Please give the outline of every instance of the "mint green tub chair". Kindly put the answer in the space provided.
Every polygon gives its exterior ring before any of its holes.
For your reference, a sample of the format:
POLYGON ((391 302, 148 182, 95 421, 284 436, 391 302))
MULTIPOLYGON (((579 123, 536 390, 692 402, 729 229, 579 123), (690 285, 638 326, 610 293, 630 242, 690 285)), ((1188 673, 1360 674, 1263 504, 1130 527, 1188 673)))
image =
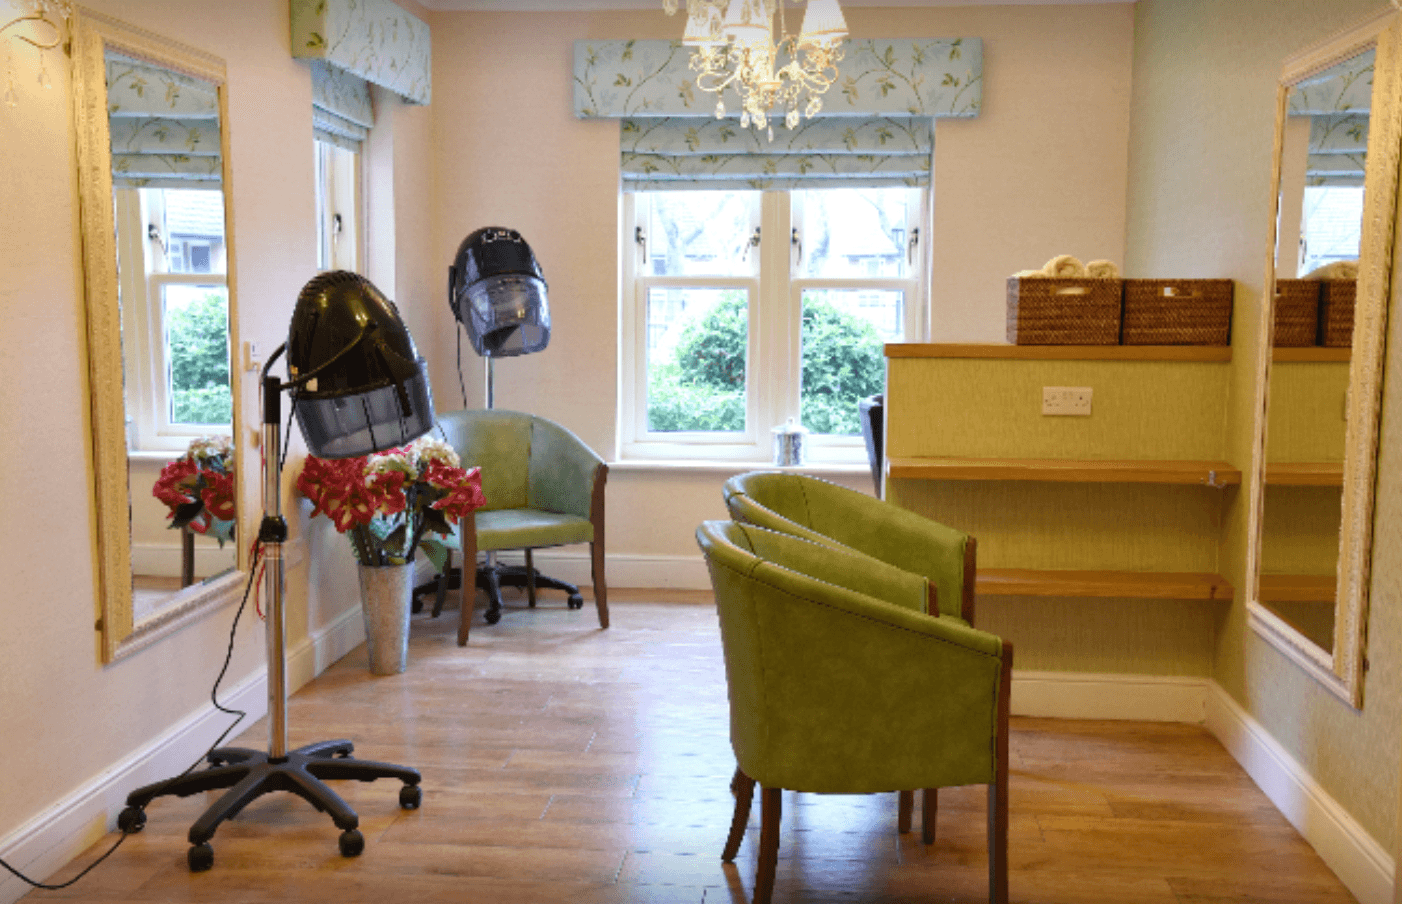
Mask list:
MULTIPOLYGON (((548 419, 521 412, 492 409, 455 411, 437 417, 445 439, 460 456, 463 467, 479 467, 486 505, 462 519, 457 536, 444 545, 459 548, 468 575, 476 568, 477 553, 525 549, 525 569, 497 566, 494 561, 478 571, 474 581, 463 576, 458 643, 465 646, 469 638, 475 588, 481 585, 488 595, 487 622, 496 623, 501 611, 500 585, 507 583, 526 587, 530 606, 534 606, 536 585, 566 590, 570 609, 583 606, 577 587, 537 573, 531 554, 532 549, 570 544, 589 543, 595 604, 601 629, 609 626, 604 557, 604 493, 608 464, 573 433, 548 419)), ((437 614, 451 573, 451 556, 435 583, 438 593, 437 614)))
POLYGON ((940 615, 959 617, 972 626, 975 620, 976 538, 895 505, 817 477, 783 471, 755 471, 738 475, 725 482, 722 493, 732 519, 801 537, 829 546, 849 548, 929 579, 940 615))
POLYGON ((761 788, 761 827, 754 904, 768 904, 773 893, 780 829, 781 791, 833 793, 925 792, 923 841, 934 841, 934 788, 987 783, 990 901, 1007 902, 1008 726, 1012 647, 995 636, 972 628, 955 616, 927 614, 928 581, 922 576, 794 536, 732 521, 707 521, 696 534, 707 561, 718 610, 730 704, 730 736, 738 767, 732 785, 736 808, 722 860, 733 861, 746 831, 755 784, 761 788))

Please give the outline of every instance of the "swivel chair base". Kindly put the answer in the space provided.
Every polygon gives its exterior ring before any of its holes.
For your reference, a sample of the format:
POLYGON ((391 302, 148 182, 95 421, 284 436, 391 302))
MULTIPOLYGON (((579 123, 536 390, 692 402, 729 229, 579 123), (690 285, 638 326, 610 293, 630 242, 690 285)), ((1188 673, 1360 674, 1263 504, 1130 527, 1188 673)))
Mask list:
POLYGON ((211 767, 141 787, 128 796, 127 805, 118 818, 118 827, 127 834, 142 830, 147 819, 143 809, 156 797, 171 795, 185 797, 211 790, 230 788, 190 827, 187 860, 191 872, 205 871, 213 865, 213 850, 209 843, 222 821, 234 817, 255 798, 273 791, 291 791, 330 816, 335 825, 343 830, 338 843, 343 857, 358 856, 364 849, 364 838, 358 830, 358 814, 322 780, 351 779, 367 782, 382 778, 398 778, 404 782, 398 801, 403 809, 417 809, 421 803, 420 772, 408 767, 351 758, 353 743, 347 740, 333 740, 305 746, 276 759, 263 751, 237 747, 217 748, 206 756, 211 767))
MULTIPOLYGON (((475 578, 476 587, 485 591, 488 598, 488 608, 484 616, 487 624, 495 624, 500 620, 502 607, 501 587, 506 586, 526 589, 529 607, 535 607, 537 601, 536 590, 541 587, 564 591, 567 595, 567 608, 582 609, 583 601, 578 586, 543 574, 534 568, 531 550, 526 549, 524 566, 489 563, 478 566, 475 578)), ((447 590, 461 587, 462 569, 450 566, 446 575, 416 587, 414 591, 415 606, 419 607, 418 595, 431 591, 436 594, 432 616, 437 618, 441 613, 447 590)))

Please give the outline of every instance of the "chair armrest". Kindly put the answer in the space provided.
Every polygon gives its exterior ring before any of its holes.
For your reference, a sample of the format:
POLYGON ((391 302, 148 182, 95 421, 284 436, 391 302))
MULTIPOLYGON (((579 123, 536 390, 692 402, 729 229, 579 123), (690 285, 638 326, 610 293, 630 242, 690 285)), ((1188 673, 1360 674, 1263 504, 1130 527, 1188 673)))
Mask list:
POLYGON ((531 444, 529 486, 529 502, 533 508, 590 518, 595 494, 595 483, 601 475, 600 467, 604 465, 603 459, 571 432, 560 426, 537 418, 534 425, 531 444))

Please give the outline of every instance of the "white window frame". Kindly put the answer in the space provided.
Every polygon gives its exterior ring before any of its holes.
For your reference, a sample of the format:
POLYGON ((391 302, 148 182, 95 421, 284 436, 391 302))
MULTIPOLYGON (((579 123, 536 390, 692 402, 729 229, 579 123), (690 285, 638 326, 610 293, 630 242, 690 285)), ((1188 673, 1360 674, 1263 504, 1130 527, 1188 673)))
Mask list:
POLYGON ((364 143, 358 151, 344 148, 319 138, 314 138, 318 243, 318 269, 362 272, 364 225, 364 143))
MULTIPOLYGON (((896 289, 904 292, 903 341, 927 341, 929 325, 928 241, 916 241, 906 279, 798 277, 798 250, 790 239, 799 220, 795 193, 763 192, 759 215, 758 272, 749 277, 659 277, 644 273, 644 243, 637 241, 639 227, 647 235, 647 195, 622 194, 620 243, 623 292, 620 299, 619 456, 625 460, 739 461, 766 462, 773 458, 773 428, 800 421, 802 296, 805 289, 846 288, 896 289), (741 288, 748 292, 749 336, 746 360, 746 431, 740 434, 670 432, 650 432, 647 428, 647 294, 650 289, 670 286, 741 288)), ((812 435, 806 444, 807 460, 814 463, 857 464, 867 460, 862 436, 812 435)), ((929 189, 914 191, 908 221, 922 239, 930 234, 929 189)))
MULTIPOLYGON (((213 434, 229 434, 231 424, 175 424, 170 421, 169 366, 165 353, 163 289, 172 285, 216 287, 228 291, 227 272, 195 273, 170 273, 161 235, 149 233, 146 224, 154 222, 152 211, 148 210, 139 188, 119 188, 114 191, 119 256, 124 265, 118 268, 123 325, 124 390, 127 406, 128 449, 132 452, 184 452, 192 438, 213 434)), ((230 349, 230 377, 237 373, 230 349)))

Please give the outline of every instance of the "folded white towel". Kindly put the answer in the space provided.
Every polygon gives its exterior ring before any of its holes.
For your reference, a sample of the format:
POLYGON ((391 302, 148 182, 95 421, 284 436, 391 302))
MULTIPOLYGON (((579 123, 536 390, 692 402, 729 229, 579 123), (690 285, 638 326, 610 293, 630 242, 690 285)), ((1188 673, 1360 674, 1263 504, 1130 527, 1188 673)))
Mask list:
POLYGON ((1049 275, 1041 270, 1023 270, 1013 274, 1014 278, 1024 279, 1031 278, 1045 278, 1049 275))
POLYGON ((1085 267, 1087 274, 1090 278, 1103 279, 1117 279, 1121 276, 1118 268, 1114 263, 1108 260, 1097 260, 1086 263, 1085 267))
POLYGON ((1355 260, 1337 261, 1318 268, 1307 274, 1303 279, 1314 280, 1344 280, 1357 279, 1358 273, 1358 262, 1355 260))
POLYGON ((1071 255, 1059 255, 1048 261, 1042 269, 1044 274, 1049 277, 1064 278, 1084 278, 1087 274, 1085 265, 1078 259, 1071 255))

